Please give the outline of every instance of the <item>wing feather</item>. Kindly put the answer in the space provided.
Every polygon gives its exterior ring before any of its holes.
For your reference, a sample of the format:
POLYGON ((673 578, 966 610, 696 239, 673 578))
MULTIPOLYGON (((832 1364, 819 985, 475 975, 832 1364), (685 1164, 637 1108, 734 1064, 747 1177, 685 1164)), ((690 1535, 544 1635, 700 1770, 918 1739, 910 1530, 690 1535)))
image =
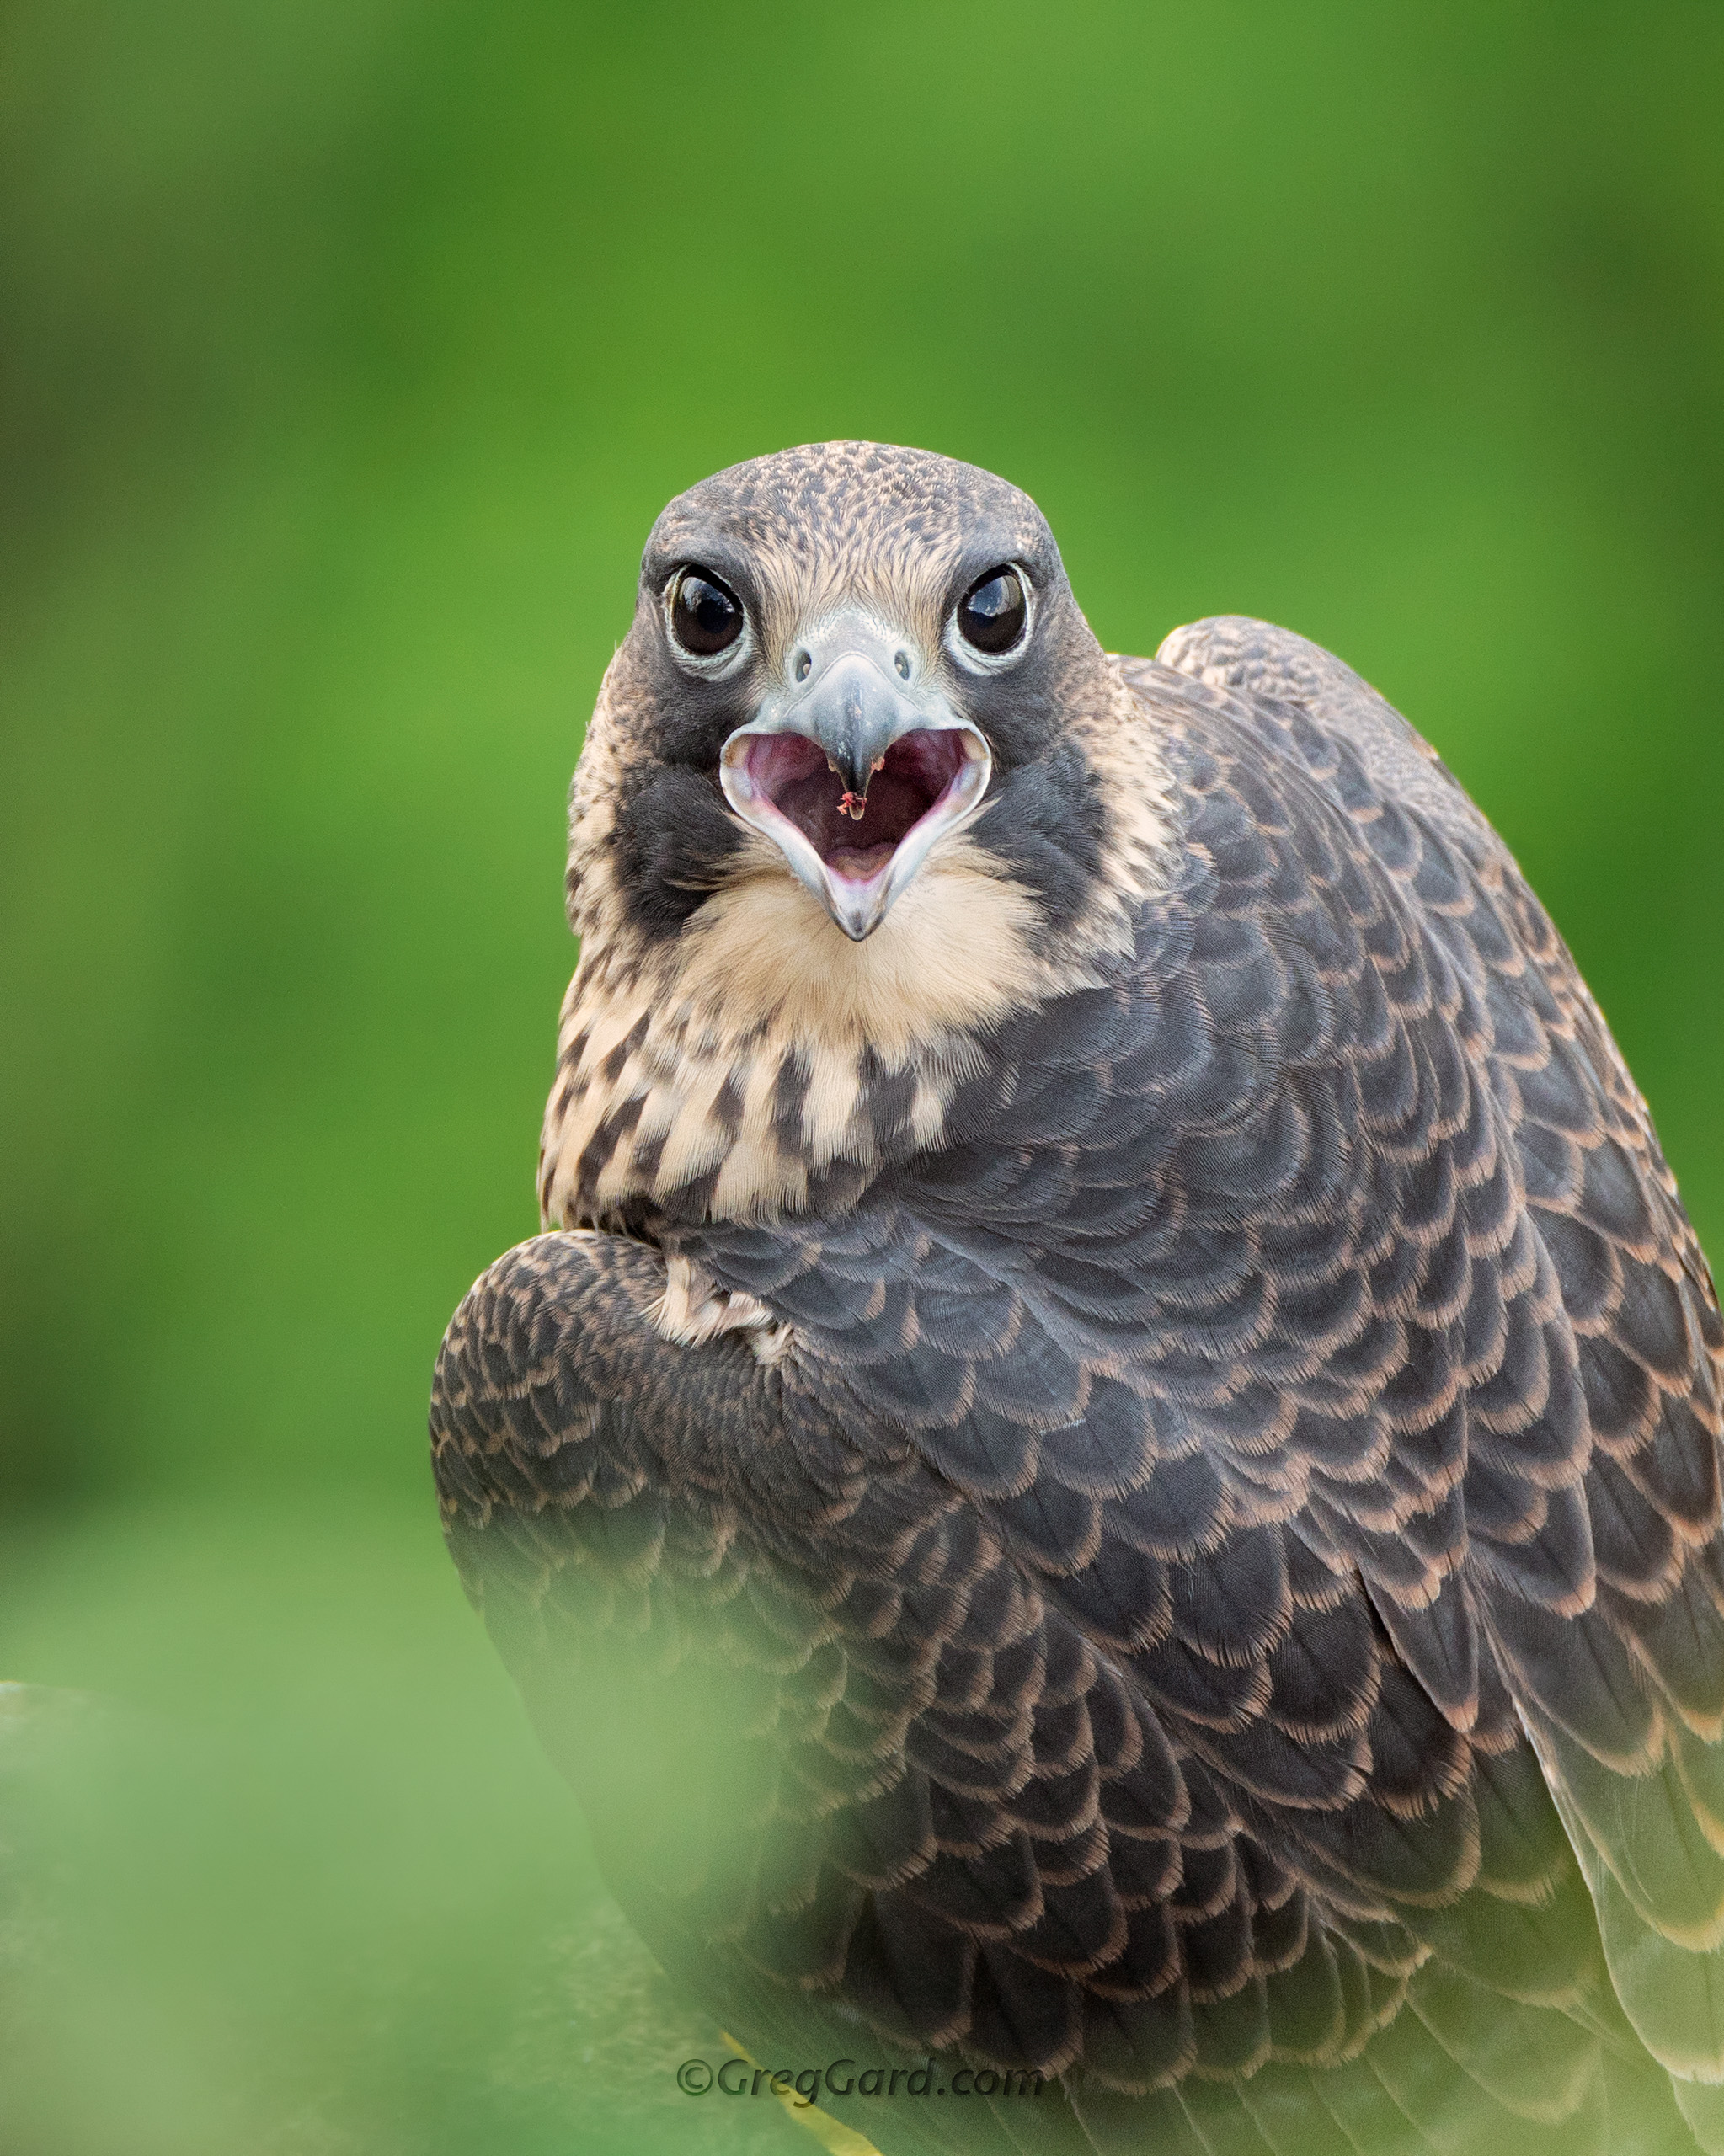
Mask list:
MULTIPOLYGON (((1184 819, 1179 868, 1115 978, 1011 1020, 950 1102, 947 1145, 775 1223, 643 1218, 653 1250, 616 1237, 546 1236, 494 1267, 451 1330, 433 1410, 440 1481, 456 1554, 552 1747, 586 1799, 607 1867, 654 1950, 761 2046, 855 2031, 1063 2077, 1055 2110, 990 2106, 991 2147, 1262 2151, 1634 2148, 1679 2133, 1662 2060, 1703 2143, 1723 2143, 1705 2085, 1724 2078, 1724 1569, 1718 1455, 1724 1326, 1647 1115, 1565 950, 1484 820, 1411 728, 1327 654, 1262 624, 1221 621, 1187 629, 1127 674, 1170 744, 1184 819), (793 1343, 769 1368, 734 1333, 690 1349, 659 1340, 649 1319, 667 1256, 762 1304, 793 1343), (629 1749, 653 1713, 702 1764, 668 1790, 629 1749), (597 1639, 630 1696, 606 1710, 568 1674, 597 1639)), ((981 2110, 939 2132, 971 2146, 981 2110)))
POLYGON ((1468 1531, 1481 1555, 1492 1640, 1521 1710, 1528 1718, 1595 1900, 1614 1980, 1643 2040, 1679 2075, 1724 2080, 1724 2031, 1712 2004, 1724 1942, 1724 1884, 1713 1812, 1696 1796, 1724 1779, 1718 1747, 1724 1699, 1719 1439, 1724 1334, 1714 1289, 1640 1097, 1570 959, 1511 862, 1445 771, 1374 692, 1314 646, 1260 624, 1224 619, 1179 632, 1160 656, 1214 688, 1268 700, 1293 738, 1312 719, 1342 750, 1333 782, 1346 797, 1348 752, 1401 807, 1384 866, 1406 875, 1409 805, 1426 819, 1431 931, 1464 971, 1486 1024, 1494 1097, 1511 1129, 1524 1212, 1561 1294, 1539 1333, 1486 1304, 1471 1329, 1492 1373, 1469 1405, 1502 1415, 1540 1404, 1536 1341, 1549 1340, 1547 1374, 1563 1378, 1563 1412, 1518 1430, 1507 1461, 1476 1447, 1465 1483, 1468 1531), (1514 1499, 1515 1476, 1533 1465, 1526 1433, 1541 1426, 1554 1457, 1579 1462, 1583 1513, 1514 1499), (1568 1583, 1579 1606, 1551 1619, 1568 1583), (1590 1582, 1588 1544, 1604 1586, 1590 1582))

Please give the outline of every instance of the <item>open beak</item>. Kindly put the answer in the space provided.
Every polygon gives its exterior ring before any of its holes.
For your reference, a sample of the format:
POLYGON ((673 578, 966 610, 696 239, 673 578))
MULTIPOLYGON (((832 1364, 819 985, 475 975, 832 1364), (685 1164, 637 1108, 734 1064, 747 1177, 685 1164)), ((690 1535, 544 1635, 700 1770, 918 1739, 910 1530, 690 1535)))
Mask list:
POLYGON ((753 720, 730 734, 720 753, 719 782, 734 813, 777 845, 793 873, 819 897, 845 935, 859 942, 877 928, 939 840, 969 821, 982 804, 991 772, 991 754, 979 730, 955 713, 937 686, 916 681, 909 648, 859 612, 846 611, 802 641, 808 673, 788 693, 766 696, 753 720))

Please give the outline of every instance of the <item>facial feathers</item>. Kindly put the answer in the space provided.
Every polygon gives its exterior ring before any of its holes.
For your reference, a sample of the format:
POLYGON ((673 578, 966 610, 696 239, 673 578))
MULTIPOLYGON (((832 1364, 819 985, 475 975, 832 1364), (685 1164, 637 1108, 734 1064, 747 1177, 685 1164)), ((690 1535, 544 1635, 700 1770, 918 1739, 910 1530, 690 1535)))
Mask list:
MULTIPOLYGON (((617 1220, 643 1203, 716 1217, 770 1216, 804 1202, 811 1178, 838 1161, 873 1166, 903 1137, 936 1142, 953 1084, 989 1027, 1088 979, 1129 947, 1130 910, 1154 884, 1167 841, 1166 775, 1153 722, 1081 617, 1045 520, 1025 495, 991 475, 925 452, 843 443, 787 452, 718 474, 669 505, 648 539, 634 624, 606 677, 573 789, 568 890, 581 959, 565 1004, 542 1152, 541 1207, 553 1225, 617 1220), (856 666, 905 699, 901 744, 974 732, 990 760, 985 792, 971 819, 940 834, 864 937, 847 934, 774 841, 726 800, 720 757, 763 712, 813 768, 798 791, 832 795, 798 810, 819 839, 851 837, 824 744, 799 731, 795 693, 824 648, 856 666), (1028 621, 1018 649, 985 654, 964 643, 957 616, 977 580, 1006 567, 1022 579, 1028 621), (695 570, 733 600, 743 619, 733 651, 712 657, 678 647, 670 595, 695 570), (873 1096, 884 1085, 910 1102, 899 1130, 883 1130, 873 1096)), ((875 858, 917 844, 915 824, 884 826, 875 858)), ((915 794, 899 819, 941 803, 915 794)), ((874 785, 888 792, 894 749, 874 785)))

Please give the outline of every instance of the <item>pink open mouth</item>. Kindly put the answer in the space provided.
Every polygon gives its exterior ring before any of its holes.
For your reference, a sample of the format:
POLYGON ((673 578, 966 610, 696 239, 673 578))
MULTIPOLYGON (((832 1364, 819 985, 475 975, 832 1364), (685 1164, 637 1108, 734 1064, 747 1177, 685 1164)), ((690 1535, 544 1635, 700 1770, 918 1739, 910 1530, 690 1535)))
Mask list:
POLYGON ((736 729, 721 750, 719 779, 727 802, 738 816, 773 842, 793 874, 819 898, 835 922, 855 942, 871 934, 918 873, 933 847, 981 810, 993 764, 986 740, 973 725, 960 723, 909 729, 891 741, 859 793, 848 791, 819 740, 785 726, 736 729))
POLYGON ((914 730, 893 743, 870 777, 864 798, 848 792, 817 742, 794 732, 759 735, 748 739, 744 763, 755 797, 767 803, 803 834, 830 873, 849 882, 867 883, 887 867, 902 840, 947 798, 968 762, 962 734, 954 728, 914 730))

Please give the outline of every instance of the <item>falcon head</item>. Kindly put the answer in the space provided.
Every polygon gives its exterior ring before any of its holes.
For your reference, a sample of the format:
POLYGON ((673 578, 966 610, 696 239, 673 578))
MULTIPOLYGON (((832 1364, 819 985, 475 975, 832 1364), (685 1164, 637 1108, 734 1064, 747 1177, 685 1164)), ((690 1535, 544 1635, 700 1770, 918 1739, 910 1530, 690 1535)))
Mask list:
POLYGON ((657 520, 644 551, 635 620, 611 672, 596 724, 595 788, 576 787, 576 880, 583 874, 581 810, 602 787, 610 891, 644 938, 674 938, 719 891, 755 879, 792 879, 811 894, 838 936, 856 944, 877 935, 917 885, 951 861, 1018 887, 1051 926, 1072 920, 1102 874, 1110 805, 1082 726, 1115 708, 1120 686, 1074 600, 1051 531, 1029 497, 999 478, 942 456, 874 445, 837 444, 792 451, 723 471, 675 499, 657 520))
POLYGON ((563 1225, 631 1220, 643 1205, 760 1216, 803 1201, 814 1176, 936 1140, 960 1073, 977 1069, 985 1038, 1014 1013, 1102 975, 1131 949, 1135 904, 1164 872, 1170 819, 1155 723, 1079 612, 1047 523, 1023 493, 974 467, 915 451, 843 443, 793 451, 722 472, 672 502, 648 539, 634 623, 606 675, 570 796, 569 915, 582 947, 560 1027, 558 1074, 547 1111, 539 1186, 545 1219, 563 1225))

